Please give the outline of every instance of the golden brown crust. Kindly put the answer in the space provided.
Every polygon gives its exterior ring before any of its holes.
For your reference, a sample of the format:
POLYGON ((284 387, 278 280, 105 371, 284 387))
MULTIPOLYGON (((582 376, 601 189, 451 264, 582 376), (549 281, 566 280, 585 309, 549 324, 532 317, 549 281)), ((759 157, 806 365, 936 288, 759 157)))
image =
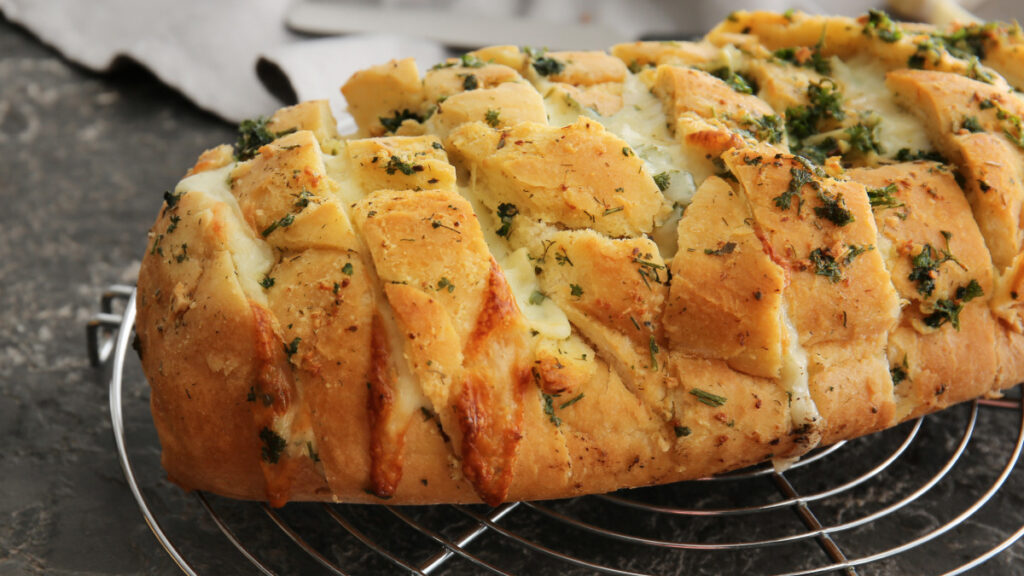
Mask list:
POLYGON ((160 211, 140 270, 137 325, 143 367, 152 385, 152 409, 169 478, 184 487, 279 504, 293 499, 412 504, 556 498, 710 475, 869 433, 1015 384, 1024 377, 1024 126, 1024 103, 1011 91, 1020 44, 1007 27, 969 29, 987 48, 984 63, 1007 73, 1006 80, 952 44, 924 45, 932 29, 861 19, 737 12, 700 43, 626 43, 607 52, 541 52, 502 46, 478 50, 420 75, 412 60, 395 61, 358 73, 342 88, 359 131, 342 138, 325 100, 279 110, 255 134, 264 145, 239 161, 228 145, 205 151, 160 211), (891 91, 877 101, 905 110, 892 132, 863 96, 844 98, 857 75, 833 76, 834 56, 861 67, 891 91), (898 132, 918 116, 917 129, 950 163, 896 161, 932 150, 886 150, 887 142, 922 142, 898 132))

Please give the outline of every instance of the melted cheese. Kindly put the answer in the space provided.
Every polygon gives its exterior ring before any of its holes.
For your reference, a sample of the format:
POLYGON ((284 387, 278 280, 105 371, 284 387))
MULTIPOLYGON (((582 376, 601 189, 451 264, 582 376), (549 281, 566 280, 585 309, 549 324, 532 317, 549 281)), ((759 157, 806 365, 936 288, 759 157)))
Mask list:
POLYGON ((469 186, 459 186, 459 193, 469 201, 480 223, 485 241, 491 254, 502 270, 519 307, 530 329, 544 336, 560 340, 571 336, 571 327, 565 314, 550 298, 544 298, 538 303, 534 293, 539 291, 539 284, 526 247, 511 251, 507 242, 495 232, 500 224, 495 221, 494 213, 484 202, 476 192, 475 185, 471 182, 469 186))
MULTIPOLYGON (((338 154, 323 154, 325 170, 329 178, 339 185, 336 193, 347 213, 347 209, 364 198, 365 194, 359 183, 352 175, 356 172, 350 168, 350 161, 344 149, 338 154)), ((338 147, 334 147, 336 152, 338 147)))
POLYGON ((885 81, 886 70, 882 64, 865 55, 855 57, 844 62, 835 57, 831 60, 833 76, 840 85, 844 99, 844 105, 854 111, 876 115, 882 119, 876 131, 878 143, 882 146, 884 156, 894 156, 901 148, 908 148, 913 152, 933 149, 926 135, 926 129, 920 119, 898 107, 893 95, 887 87, 885 81))
MULTIPOLYGON (((820 414, 811 396, 809 385, 807 353, 799 343, 797 331, 789 316, 784 304, 782 310, 785 348, 780 379, 780 384, 786 392, 789 398, 792 430, 797 430, 806 427, 810 430, 820 421, 820 414)), ((773 461, 777 470, 783 471, 800 457, 777 458, 773 461)), ((820 434, 811 432, 805 448, 809 450, 815 447, 820 440, 820 434)))
POLYGON ((530 328, 547 337, 559 340, 568 338, 571 334, 571 327, 565 313, 549 298, 537 298, 533 295, 539 292, 539 284, 535 275, 533 263, 529 260, 528 251, 524 246, 512 253, 505 261, 500 263, 509 285, 530 328))
POLYGON ((670 132, 662 105, 638 76, 630 74, 625 83, 623 93, 624 104, 621 110, 612 116, 604 117, 594 114, 590 115, 603 124, 605 128, 624 140, 644 162, 648 173, 652 175, 667 174, 668 185, 663 191, 666 202, 673 208, 668 218, 655 228, 651 236, 658 246, 663 259, 670 260, 677 250, 677 238, 676 229, 684 208, 691 202, 697 186, 693 174, 701 172, 693 166, 691 160, 670 132))
POLYGON ((195 174, 180 181, 175 188, 175 193, 194 192, 203 194, 227 206, 235 218, 228 218, 226 234, 229 240, 226 244, 232 256, 240 285, 246 297, 266 307, 267 303, 265 293, 259 283, 266 275, 274 264, 273 252, 267 243, 259 240, 246 223, 240 207, 229 187, 229 175, 236 165, 232 163, 224 167, 195 174))

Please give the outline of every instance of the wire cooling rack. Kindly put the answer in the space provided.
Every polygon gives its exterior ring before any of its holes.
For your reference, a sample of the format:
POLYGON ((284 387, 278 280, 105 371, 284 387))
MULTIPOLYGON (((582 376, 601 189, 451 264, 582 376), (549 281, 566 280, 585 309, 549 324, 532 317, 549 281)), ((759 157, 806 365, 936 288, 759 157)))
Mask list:
POLYGON ((185 574, 448 574, 846 574, 1024 574, 1024 550, 1017 543, 1024 534, 1024 470, 1015 470, 1024 442, 1024 410, 1018 389, 1001 400, 979 400, 870 436, 815 451, 781 474, 766 465, 703 480, 558 501, 509 503, 497 507, 448 505, 415 507, 299 503, 277 509, 200 493, 188 495, 165 481, 159 465, 159 448, 148 410, 148 388, 134 356, 127 354, 135 315, 133 287, 113 286, 102 297, 101 310, 87 327, 89 354, 95 365, 110 364, 110 411, 116 445, 127 483, 154 534, 185 574))

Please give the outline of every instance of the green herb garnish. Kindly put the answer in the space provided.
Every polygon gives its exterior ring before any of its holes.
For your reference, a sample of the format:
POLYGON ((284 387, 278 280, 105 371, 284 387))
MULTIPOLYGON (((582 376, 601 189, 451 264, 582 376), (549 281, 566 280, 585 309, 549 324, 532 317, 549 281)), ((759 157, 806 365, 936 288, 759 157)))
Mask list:
POLYGON ((298 351, 298 347, 301 342, 301 337, 296 337, 289 343, 284 345, 284 351, 289 358, 290 359, 298 351))
POLYGON ((817 248, 811 252, 809 258, 814 270, 815 274, 826 277, 833 283, 839 282, 842 278, 842 273, 839 264, 831 254, 827 248, 817 248))
POLYGON ((557 427, 559 427, 561 423, 560 418, 555 413, 554 402, 554 398, 559 395, 552 395, 541 392, 544 404, 543 409, 545 414, 549 417, 549 421, 557 427))
POLYGON ((867 194, 872 208, 893 208, 905 205, 894 196, 898 190, 896 183, 891 183, 883 188, 867 189, 867 194))
POLYGON ((752 79, 725 66, 710 71, 710 74, 724 81, 730 88, 739 93, 748 94, 754 94, 757 90, 757 85, 752 79))
POLYGON ((496 232, 498 236, 507 237, 509 236, 512 223, 515 216, 519 214, 519 211, 516 205, 509 203, 501 203, 498 207, 497 213, 502 225, 496 232))
POLYGON ((565 65, 564 63, 556 59, 548 57, 540 57, 533 60, 533 67, 538 74, 545 77, 552 75, 557 75, 564 71, 565 65))
POLYGON ((378 119, 387 132, 396 132, 405 120, 414 120, 417 122, 423 122, 425 118, 421 115, 414 112, 408 109, 404 109, 401 111, 396 111, 392 117, 379 117, 378 119))
POLYGON ((984 129, 978 121, 977 117, 973 116, 964 116, 961 122, 960 128, 969 132, 974 133, 984 132, 984 129))
POLYGON ((261 456, 264 461, 275 465, 279 460, 281 455, 287 446, 285 439, 268 427, 263 427, 259 433, 259 437, 263 444, 261 451, 261 456))
POLYGON ((723 405, 727 402, 727 398, 722 396, 711 393, 698 388, 692 388, 689 393, 696 397, 700 402, 713 407, 719 407, 723 405))
POLYGON ((793 197, 797 196, 798 204, 797 210, 798 214, 803 203, 803 199, 799 195, 803 186, 809 184, 816 190, 820 190, 820 184, 812 178, 815 176, 809 171, 797 168, 790 168, 791 180, 786 191, 773 199, 775 206, 783 210, 787 210, 791 207, 793 197))
POLYGON ((958 332, 960 328, 959 315, 965 303, 976 298, 983 296, 983 291, 977 281, 972 279, 967 285, 958 287, 952 299, 940 299, 936 301, 932 313, 922 319, 928 327, 939 328, 948 321, 958 332))
POLYGON ((671 180, 671 175, 667 172, 662 172, 652 177, 653 178, 660 191, 664 192, 670 186, 671 180))
POLYGON ((735 242, 726 242, 724 243, 720 242, 718 248, 714 249, 705 249, 704 253, 708 255, 712 255, 719 256, 733 253, 737 245, 735 242))
POLYGON ((818 197, 823 205, 814 207, 814 214, 820 218, 826 219, 832 222, 837 226, 842 227, 854 221, 853 215, 846 207, 842 194, 839 194, 835 197, 829 196, 823 190, 818 190, 818 197))
POLYGON ((868 21, 863 29, 863 33, 869 36, 874 35, 888 43, 892 43, 896 42, 902 38, 903 33, 899 26, 891 20, 888 14, 883 11, 872 9, 868 13, 868 21))
POLYGON ((399 171, 405 175, 411 175, 417 171, 422 171, 423 167, 419 165, 415 165, 402 161, 397 155, 392 155, 388 163, 385 168, 387 174, 392 175, 399 171))
POLYGON ((294 221, 294 214, 289 213, 278 220, 273 222, 260 233, 264 238, 268 236, 277 229, 290 226, 294 221))
POLYGON ((546 298, 546 295, 538 290, 534 290, 531 294, 528 299, 529 304, 537 306, 541 305, 546 298))

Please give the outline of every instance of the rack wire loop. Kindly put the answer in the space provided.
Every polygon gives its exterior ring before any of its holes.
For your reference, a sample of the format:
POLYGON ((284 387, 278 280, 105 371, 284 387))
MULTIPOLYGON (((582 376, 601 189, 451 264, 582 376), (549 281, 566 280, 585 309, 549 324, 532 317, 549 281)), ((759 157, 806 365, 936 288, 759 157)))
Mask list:
MULTIPOLYGON (((938 441, 921 431, 925 419, 885 433, 889 444, 870 445, 866 463, 859 457, 861 472, 839 470, 830 460, 843 460, 851 449, 847 442, 816 451, 783 473, 767 465, 679 485, 680 489, 703 491, 737 490, 755 493, 754 486, 774 485, 774 495, 757 496, 766 500, 752 505, 682 505, 674 498, 651 502, 642 490, 577 498, 554 503, 508 503, 483 513, 463 505, 420 507, 289 504, 288 514, 257 503, 237 503, 241 512, 229 516, 218 511, 208 496, 197 492, 192 502, 245 560, 238 572, 276 576, 280 566, 292 566, 295 563, 278 561, 292 554, 303 555, 307 563, 335 576, 346 576, 367 570, 358 560, 368 555, 390 567, 389 570, 431 576, 467 568, 504 575, 522 572, 538 562, 557 561, 559 570, 629 576, 663 572, 645 558, 670 556, 671 566, 681 566, 694 555, 714 555, 694 565, 721 566, 718 572, 729 571, 725 564, 731 552, 744 556, 780 546, 811 545, 817 542, 819 561, 802 566, 772 568, 777 573, 789 576, 838 573, 853 575, 967 528, 979 512, 998 497, 1016 470, 1024 443, 1024 404, 1015 390, 1013 398, 981 399, 971 403, 958 436, 948 423, 945 426, 952 433, 941 448, 947 455, 944 462, 934 462, 937 469, 917 471, 913 484, 903 494, 873 502, 869 508, 844 503, 844 513, 829 520, 821 514, 833 502, 874 487, 911 452, 938 441), (1005 465, 986 488, 952 517, 905 537, 905 541, 885 544, 880 550, 854 551, 841 542, 841 536, 898 516, 931 495, 942 483, 958 482, 956 474, 973 439, 989 447, 993 438, 976 439, 980 423, 996 417, 1017 417, 1016 440, 1005 459, 1005 465), (686 538, 673 531, 697 525, 697 535, 702 522, 719 522, 742 535, 744 523, 792 510, 790 521, 797 525, 784 532, 750 538, 686 538), (414 531, 423 542, 414 554, 385 527, 414 531), (825 474, 828 481, 815 490, 799 489, 795 476, 825 474), (671 529, 665 534, 648 534, 623 519, 630 514, 640 515, 642 526, 661 526, 671 529), (321 551, 323 535, 337 532, 342 538, 332 548, 338 559, 321 551), (313 528, 293 521, 291 512, 321 519, 313 528), (262 534, 259 546, 245 541, 254 526, 272 533, 262 534), (608 559, 604 551, 625 546, 630 550, 608 559), (554 530, 559 536, 554 542, 539 534, 554 530), (591 557, 578 551, 583 543, 591 557), (264 535, 273 541, 268 547, 262 541, 264 535), (599 521, 587 517, 602 513, 599 521)), ((198 576, 202 566, 188 559, 176 541, 189 535, 171 537, 144 491, 177 490, 166 486, 142 485, 128 447, 123 400, 125 392, 125 361, 135 319, 135 290, 129 286, 112 286, 101 295, 100 310, 86 326, 89 358, 95 364, 113 364, 109 387, 111 422, 120 464, 142 516, 163 548, 186 575, 198 576)), ((962 562, 943 571, 948 575, 964 574, 1005 552, 1024 537, 1024 525, 996 538, 998 541, 966 561, 955 556, 950 562, 962 562)), ((672 486, 658 489, 663 496, 672 486)), ((144 386, 140 377, 132 385, 144 386)))

